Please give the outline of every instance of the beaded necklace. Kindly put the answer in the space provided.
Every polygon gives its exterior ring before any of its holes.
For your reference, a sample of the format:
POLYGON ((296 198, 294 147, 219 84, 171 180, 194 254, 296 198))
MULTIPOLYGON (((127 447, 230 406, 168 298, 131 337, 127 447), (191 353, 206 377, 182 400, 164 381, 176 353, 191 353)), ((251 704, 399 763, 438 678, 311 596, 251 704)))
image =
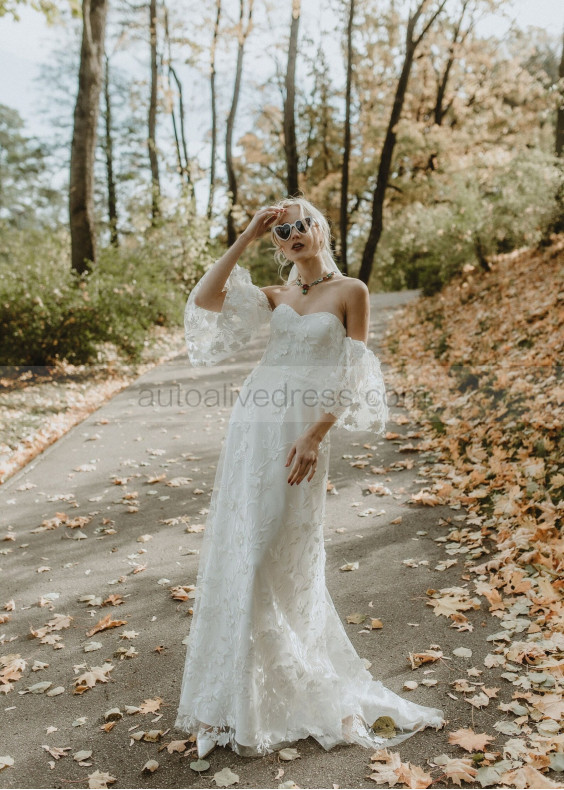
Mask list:
POLYGON ((311 287, 323 281, 328 280, 336 273, 332 271, 325 275, 321 277, 309 284, 302 284, 300 274, 297 279, 296 284, 302 288, 302 294, 306 295, 311 287))

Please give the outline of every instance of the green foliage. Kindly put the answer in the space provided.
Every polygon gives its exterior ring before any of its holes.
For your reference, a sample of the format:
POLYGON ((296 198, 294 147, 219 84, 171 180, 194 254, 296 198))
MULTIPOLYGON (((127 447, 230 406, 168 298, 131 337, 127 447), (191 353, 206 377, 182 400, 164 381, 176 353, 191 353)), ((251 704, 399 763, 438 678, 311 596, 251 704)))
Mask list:
POLYGON ((81 4, 80 0, 68 0, 66 3, 61 0, 0 0, 0 18, 10 15, 14 21, 18 22, 22 20, 18 12, 24 7, 28 7, 43 14, 48 25, 53 25, 60 22, 63 17, 64 12, 68 9, 73 18, 81 15, 81 4))
MULTIPOLYGON (((138 354, 152 325, 177 324, 182 300, 207 263, 223 253, 224 248, 211 249, 207 221, 192 217, 183 206, 168 119, 176 94, 165 82, 159 90, 160 161, 164 216, 172 212, 158 229, 146 230, 150 222, 150 180, 146 144, 147 91, 145 71, 120 70, 121 51, 135 61, 139 37, 125 36, 110 22, 107 50, 110 56, 111 147, 116 188, 120 249, 104 248, 109 232, 104 100, 101 104, 94 178, 94 210, 101 257, 93 273, 79 278, 70 271, 67 232, 43 229, 67 220, 67 186, 52 188, 67 173, 82 24, 68 25, 69 34, 42 69, 41 91, 47 104, 34 110, 56 130, 49 145, 25 135, 18 112, 0 105, 0 240, 1 355, 3 360, 35 360, 34 365, 60 357, 79 362, 98 358, 107 342, 131 357, 138 354)), ((452 49, 456 10, 430 29, 413 65, 396 139, 384 214, 384 232, 378 245, 370 287, 381 290, 419 288, 426 294, 438 292, 449 279, 473 264, 487 268, 490 256, 522 246, 550 242, 551 233, 564 231, 564 175, 561 164, 544 152, 554 148, 554 123, 560 95, 558 80, 561 38, 532 29, 508 33, 503 42, 472 33, 452 49), (444 98, 442 123, 435 123, 436 84, 451 50, 455 55, 444 98)), ((353 38, 352 142, 348 190, 350 274, 358 270, 371 224, 372 201, 383 142, 403 56, 407 8, 391 4, 387 10, 374 1, 356 6, 353 38)), ((301 35, 300 76, 296 85, 296 116, 300 187, 327 215, 340 251, 339 227, 345 85, 330 66, 322 39, 318 48, 305 27, 301 35)), ((252 81, 253 102, 247 105, 234 159, 239 198, 233 212, 240 231, 257 209, 287 194, 281 90, 284 75, 267 70, 252 81)), ((200 23, 170 8, 176 60, 190 59, 195 69, 208 62, 205 32, 209 24, 205 9, 200 23)), ((35 8, 50 21, 82 15, 79 0, 0 0, 0 16, 18 17, 18 9, 35 8)), ((267 236, 245 253, 242 263, 250 268, 257 286, 280 281, 267 236)), ((208 173, 195 155, 192 163, 197 192, 207 189, 208 173)), ((348 4, 335 4, 335 31, 344 34, 348 4)), ((269 34, 266 39, 249 37, 248 47, 286 46, 269 34)), ((146 22, 142 5, 130 16, 131 30, 146 22)), ((193 87, 196 95, 209 78, 208 66, 193 87)), ((222 65, 217 72, 218 87, 232 73, 222 65)), ((440 356, 448 347, 446 335, 434 350, 440 356)), ((216 175, 216 196, 224 185, 220 167, 216 175)), ((213 220, 223 228, 225 218, 221 207, 213 220)))
POLYGON ((245 252, 239 263, 250 270, 253 282, 260 287, 275 284, 282 284, 284 279, 289 273, 291 265, 287 265, 282 272, 282 279, 278 275, 278 264, 274 258, 275 249, 271 239, 270 233, 266 233, 263 237, 251 244, 245 251, 245 252))
POLYGON ((11 15, 14 21, 20 21, 19 10, 23 7, 28 6, 44 14, 49 23, 53 23, 59 17, 59 10, 56 3, 49 0, 0 0, 0 18, 4 16, 11 15))
POLYGON ((0 360, 3 365, 39 365, 52 364, 59 355, 74 363, 85 362, 94 355, 94 341, 97 334, 97 323, 93 305, 86 291, 71 273, 67 250, 68 241, 66 232, 52 233, 35 230, 24 232, 3 227, 0 255, 0 360))
POLYGON ((554 199, 552 206, 545 220, 542 239, 539 246, 549 246, 551 243, 551 235, 564 233, 564 161, 558 158, 557 165, 559 169, 560 177, 555 190, 554 199))
POLYGON ((506 163, 466 172, 436 177, 434 203, 424 205, 419 202, 412 203, 389 219, 381 241, 374 277, 384 289, 421 288, 426 296, 438 291, 468 263, 487 268, 490 256, 524 246, 537 246, 546 235, 546 229, 558 212, 558 199, 563 183, 562 170, 555 158, 537 149, 532 149, 518 154, 506 163))
POLYGON ((18 111, 0 103, 0 220, 18 227, 36 227, 43 221, 49 221, 55 216, 63 201, 63 195, 51 187, 47 164, 48 151, 46 145, 23 134, 24 123, 18 111))
POLYGON ((138 360, 151 328, 156 325, 172 327, 181 325, 186 295, 203 271, 203 266, 213 259, 205 220, 176 217, 150 233, 148 237, 117 249, 107 248, 100 251, 99 261, 91 273, 78 276, 70 269, 68 232, 35 231, 23 233, 15 229, 1 228, 0 259, 0 365, 48 365, 60 360, 81 364, 102 361, 107 350, 106 343, 130 360, 138 360))

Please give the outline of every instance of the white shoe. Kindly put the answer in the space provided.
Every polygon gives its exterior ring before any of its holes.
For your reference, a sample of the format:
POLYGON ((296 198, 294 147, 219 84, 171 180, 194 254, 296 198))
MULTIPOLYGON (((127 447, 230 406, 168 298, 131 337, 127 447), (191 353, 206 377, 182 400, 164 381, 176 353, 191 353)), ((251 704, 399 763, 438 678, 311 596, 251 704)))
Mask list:
POLYGON ((342 720, 342 724, 343 736, 346 742, 351 743, 351 730, 353 722, 353 716, 349 715, 344 719, 342 720))
POLYGON ((201 728, 197 735, 196 741, 198 758, 202 759, 208 755, 217 745, 217 741, 203 728, 201 728))

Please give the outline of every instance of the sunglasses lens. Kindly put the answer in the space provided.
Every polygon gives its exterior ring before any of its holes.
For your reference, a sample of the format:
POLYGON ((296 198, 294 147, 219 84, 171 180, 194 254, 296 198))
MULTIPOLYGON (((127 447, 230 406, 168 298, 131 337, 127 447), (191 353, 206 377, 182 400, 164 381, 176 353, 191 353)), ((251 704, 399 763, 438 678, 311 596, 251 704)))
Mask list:
POLYGON ((306 233, 311 226, 312 221, 310 217, 306 217, 302 220, 297 220, 295 224, 297 230, 301 233, 306 233))
POLYGON ((289 223, 285 223, 284 225, 278 225, 274 227, 274 230, 280 239, 286 240, 290 237, 291 227, 289 223))
POLYGON ((276 225, 273 229, 276 235, 282 240, 288 240, 291 234, 292 228, 294 225, 299 233, 306 234, 313 223, 312 218, 308 216, 303 219, 298 219, 294 224, 286 223, 282 225, 276 225))

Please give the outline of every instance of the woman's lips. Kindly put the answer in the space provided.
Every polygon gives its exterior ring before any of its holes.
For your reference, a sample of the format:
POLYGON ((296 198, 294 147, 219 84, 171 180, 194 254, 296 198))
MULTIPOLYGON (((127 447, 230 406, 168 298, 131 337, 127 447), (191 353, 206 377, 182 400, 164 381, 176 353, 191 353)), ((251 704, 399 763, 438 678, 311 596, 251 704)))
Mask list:
POLYGON ((296 250, 301 249, 305 246, 301 243, 297 243, 292 246, 292 250, 296 250))

